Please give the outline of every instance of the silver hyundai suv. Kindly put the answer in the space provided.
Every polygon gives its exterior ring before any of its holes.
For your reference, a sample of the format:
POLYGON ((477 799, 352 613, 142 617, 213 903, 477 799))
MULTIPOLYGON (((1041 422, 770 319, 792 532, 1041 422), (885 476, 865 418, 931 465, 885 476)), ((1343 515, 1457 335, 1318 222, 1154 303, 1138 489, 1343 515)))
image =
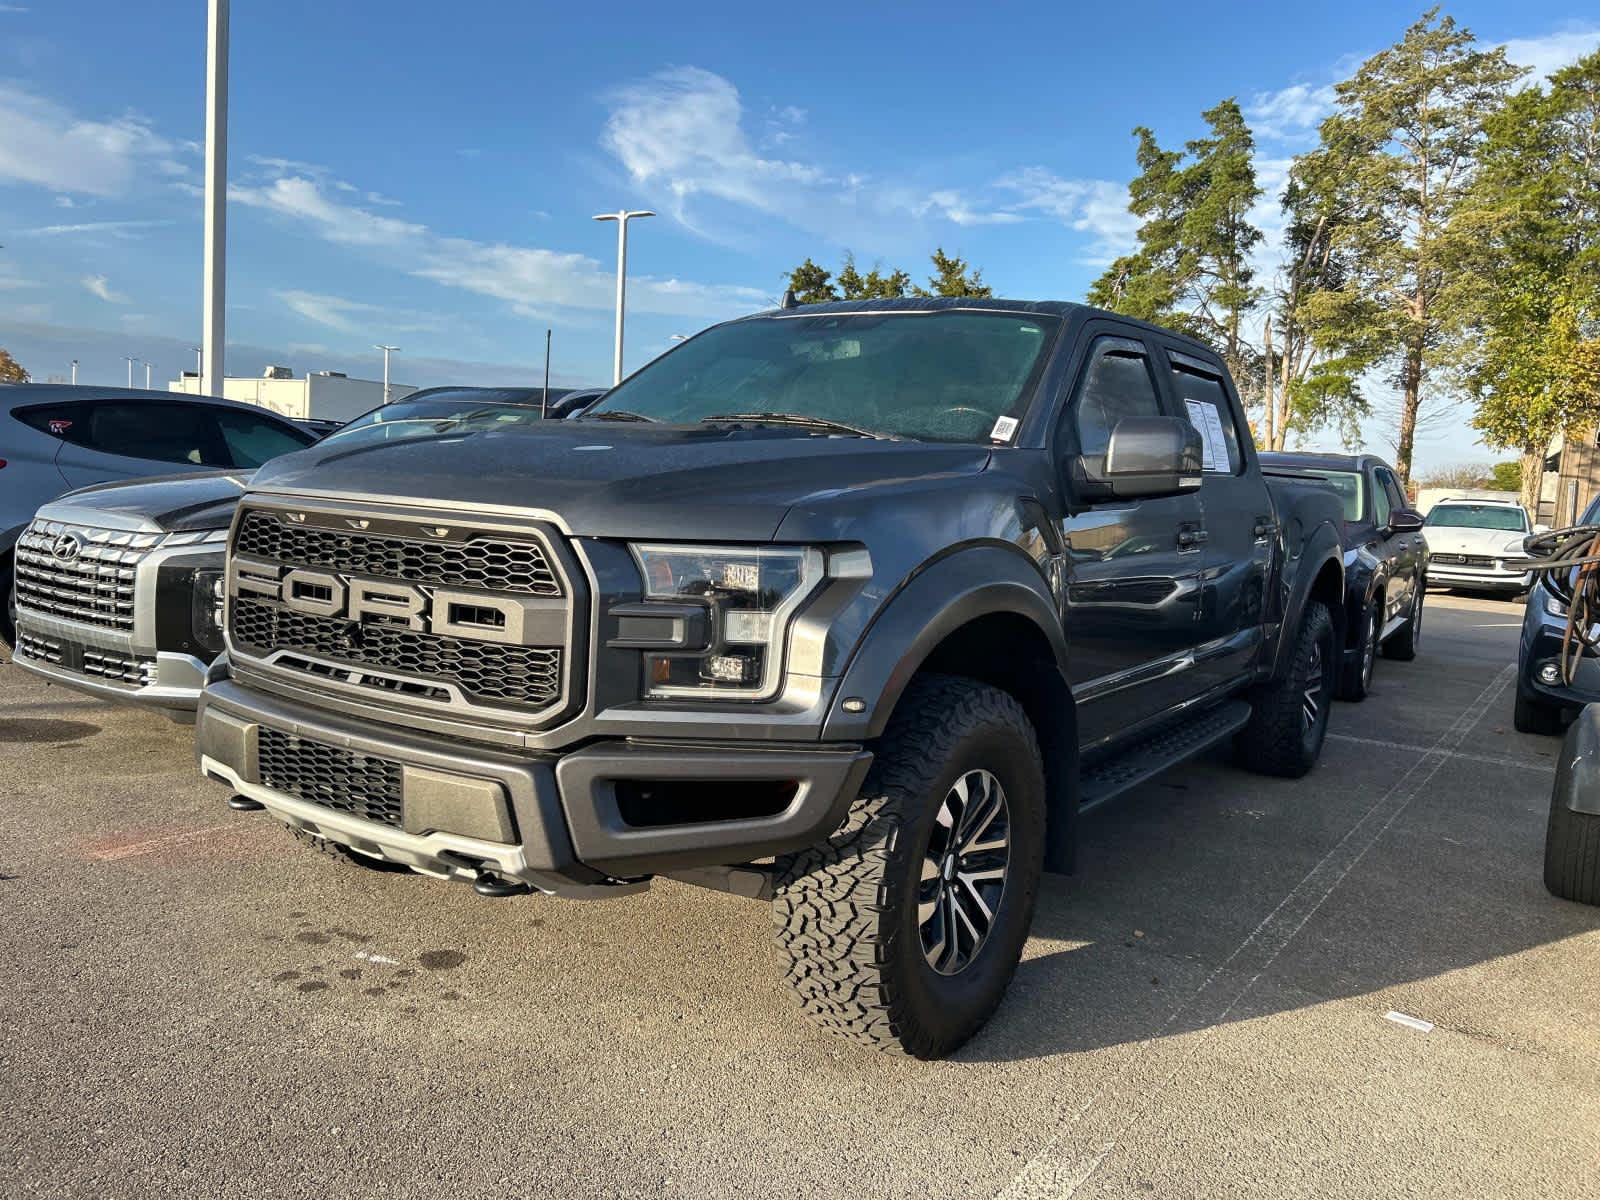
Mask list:
MULTIPOLYGON (((118 592, 118 576, 64 575, 37 562, 37 548, 19 549, 18 542, 40 506, 70 490, 106 481, 222 468, 253 469, 269 459, 313 443, 318 435, 258 407, 218 399, 184 397, 165 392, 85 386, 20 384, 0 386, 0 598, 0 639, 12 646, 16 636, 15 584, 22 559, 35 560, 22 571, 33 575, 41 602, 60 607, 64 616, 77 621, 85 611, 95 614, 97 627, 114 626, 131 600, 118 592)), ((84 546, 102 545, 106 531, 90 527, 77 531, 84 546)))

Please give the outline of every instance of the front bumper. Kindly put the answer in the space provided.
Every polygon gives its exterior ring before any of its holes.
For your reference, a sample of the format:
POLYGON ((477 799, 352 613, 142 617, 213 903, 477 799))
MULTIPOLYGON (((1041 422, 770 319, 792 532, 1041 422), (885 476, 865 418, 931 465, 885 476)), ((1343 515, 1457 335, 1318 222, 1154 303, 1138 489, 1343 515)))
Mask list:
POLYGON ((583 893, 667 872, 745 863, 799 849, 827 837, 840 824, 870 765, 871 754, 858 746, 784 747, 605 740, 562 755, 521 755, 461 746, 460 742, 357 723, 287 705, 231 680, 213 680, 201 697, 196 753, 204 773, 256 801, 288 825, 439 878, 472 881, 486 871, 551 893, 583 893), (692 794, 697 786, 726 795, 784 796, 784 804, 741 811, 737 803, 711 820, 673 807, 671 796, 692 794), (383 819, 374 819, 365 800, 351 804, 349 778, 392 780, 383 819), (334 764, 323 777, 287 782, 281 771, 312 761, 334 764), (263 733, 272 747, 263 764, 263 733))
POLYGON ((1497 560, 1490 566, 1445 563, 1431 556, 1427 568, 1427 580, 1430 586, 1448 586, 1492 591, 1521 592, 1532 586, 1534 576, 1531 571, 1520 569, 1520 564, 1505 560, 1497 560))
MULTIPOLYGON (((12 659, 15 665, 51 683, 60 684, 106 700, 154 708, 181 719, 197 710, 207 664, 191 654, 163 651, 141 655, 125 645, 99 645, 82 637, 100 635, 102 631, 69 629, 66 622, 51 622, 52 628, 43 628, 35 617, 22 612, 12 659)), ((115 640, 115 635, 98 637, 103 644, 115 640)))

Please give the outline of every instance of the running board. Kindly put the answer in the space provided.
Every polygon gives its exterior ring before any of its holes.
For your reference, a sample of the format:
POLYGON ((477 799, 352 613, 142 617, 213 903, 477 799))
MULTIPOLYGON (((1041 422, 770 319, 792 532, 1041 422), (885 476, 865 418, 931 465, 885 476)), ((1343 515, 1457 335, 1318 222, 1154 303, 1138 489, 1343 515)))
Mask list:
POLYGON ((1096 808, 1122 793, 1201 753, 1236 733, 1250 721, 1252 710, 1250 704, 1242 700, 1233 700, 1143 738, 1109 757, 1091 763, 1082 769, 1079 813, 1096 808))

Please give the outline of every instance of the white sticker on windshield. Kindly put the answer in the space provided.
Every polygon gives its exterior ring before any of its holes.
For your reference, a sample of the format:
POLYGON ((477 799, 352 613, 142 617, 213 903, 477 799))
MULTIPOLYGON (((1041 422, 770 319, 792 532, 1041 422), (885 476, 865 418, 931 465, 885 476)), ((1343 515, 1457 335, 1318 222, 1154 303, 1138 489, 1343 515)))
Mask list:
POLYGON ((1202 470, 1207 471, 1222 471, 1231 469, 1225 435, 1217 407, 1210 403, 1192 400, 1185 400, 1189 421, 1202 436, 1202 470))
POLYGON ((991 431, 990 437, 992 441, 1008 442, 1014 434, 1018 426, 1018 421, 1014 418, 1007 416, 1000 416, 996 421, 991 431))

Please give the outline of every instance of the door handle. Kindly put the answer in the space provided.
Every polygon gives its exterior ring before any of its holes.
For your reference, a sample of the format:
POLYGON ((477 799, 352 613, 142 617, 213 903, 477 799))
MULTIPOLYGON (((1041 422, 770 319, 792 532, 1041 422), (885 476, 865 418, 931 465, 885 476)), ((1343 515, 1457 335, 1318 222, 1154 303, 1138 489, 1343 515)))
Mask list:
POLYGON ((1262 517, 1257 517, 1252 532, 1255 539, 1265 538, 1276 532, 1278 526, 1270 518, 1262 517))
POLYGON ((1208 533, 1203 529, 1185 527, 1179 530, 1177 536, 1177 545, 1180 551, 1197 549, 1208 540, 1208 533))

